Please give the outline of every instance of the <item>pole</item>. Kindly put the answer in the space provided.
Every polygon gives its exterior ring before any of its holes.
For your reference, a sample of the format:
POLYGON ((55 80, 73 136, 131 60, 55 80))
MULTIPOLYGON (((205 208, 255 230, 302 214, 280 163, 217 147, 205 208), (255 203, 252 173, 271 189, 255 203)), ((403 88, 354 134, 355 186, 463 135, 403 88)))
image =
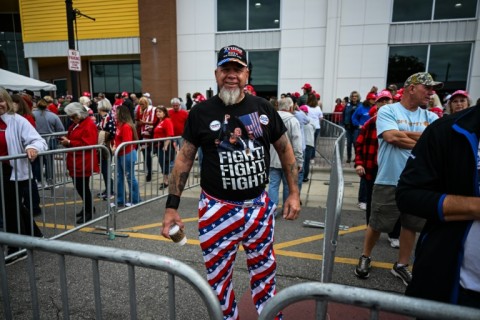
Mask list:
MULTIPOLYGON (((73 21, 76 19, 76 15, 73 9, 73 4, 72 0, 65 0, 66 8, 67 27, 68 35, 68 48, 75 50, 75 38, 73 25, 73 21)), ((78 75, 76 71, 70 71, 70 75, 72 88, 72 94, 73 98, 72 101, 78 101, 79 94, 78 91, 78 75)))

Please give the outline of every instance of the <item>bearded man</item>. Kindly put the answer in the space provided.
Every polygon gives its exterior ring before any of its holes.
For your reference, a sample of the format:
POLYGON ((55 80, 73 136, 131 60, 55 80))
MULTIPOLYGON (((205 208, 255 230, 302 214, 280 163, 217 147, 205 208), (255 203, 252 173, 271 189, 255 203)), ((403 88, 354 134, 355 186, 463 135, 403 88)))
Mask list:
MULTIPOLYGON (((268 179, 270 159, 269 147, 272 143, 280 158, 290 192, 283 208, 283 218, 289 220, 297 219, 300 211, 300 202, 297 181, 297 167, 292 147, 285 133, 286 129, 281 118, 267 100, 251 95, 245 95, 244 90, 249 74, 246 51, 238 46, 232 45, 221 48, 219 52, 215 73, 216 81, 220 90, 217 95, 196 105, 189 114, 183 135, 184 143, 175 161, 175 165, 170 177, 169 190, 163 222, 162 236, 169 238, 169 230, 174 224, 185 227, 178 211, 181 195, 194 161, 197 150, 201 147, 203 154, 203 160, 201 164, 201 192, 199 204, 199 238, 207 273, 207 279, 219 299, 225 319, 238 319, 238 312, 232 282, 233 265, 240 243, 244 248, 246 253, 253 301, 259 314, 265 305, 276 293, 275 279, 276 269, 276 262, 273 248, 275 204, 271 201, 265 189, 268 179), (254 148, 222 148, 219 142, 228 141, 233 133, 244 141, 255 139, 254 148)), ((276 318, 282 318, 280 312, 276 318)))

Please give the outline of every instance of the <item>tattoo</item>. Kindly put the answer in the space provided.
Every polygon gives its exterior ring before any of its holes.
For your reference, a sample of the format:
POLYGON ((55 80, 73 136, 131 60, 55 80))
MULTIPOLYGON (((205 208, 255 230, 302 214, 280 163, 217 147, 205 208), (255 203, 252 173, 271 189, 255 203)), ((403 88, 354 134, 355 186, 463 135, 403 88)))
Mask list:
POLYGON ((169 180, 169 192, 170 194, 181 195, 183 191, 188 180, 189 172, 175 172, 174 174, 173 172, 169 180))
POLYGON ((176 160, 174 169, 171 173, 169 181, 169 194, 181 195, 188 181, 189 173, 194 162, 197 149, 193 144, 186 140, 185 140, 183 145, 178 155, 176 160))
POLYGON ((283 134, 278 140, 278 147, 280 148, 281 152, 285 152, 287 145, 291 144, 290 143, 286 134, 283 134))
POLYGON ((180 151, 182 154, 186 159, 194 161, 197 151, 197 149, 193 144, 186 140, 184 140, 184 143, 180 151))
POLYGON ((297 174, 297 167, 296 163, 291 163, 293 164, 289 164, 289 169, 290 173, 294 175, 294 178, 297 174))

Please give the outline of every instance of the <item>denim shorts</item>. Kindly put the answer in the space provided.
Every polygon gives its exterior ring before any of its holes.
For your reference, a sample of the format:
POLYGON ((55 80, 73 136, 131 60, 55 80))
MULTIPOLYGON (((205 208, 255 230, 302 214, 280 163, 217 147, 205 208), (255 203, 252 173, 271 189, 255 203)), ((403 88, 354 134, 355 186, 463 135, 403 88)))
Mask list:
POLYGON ((396 204, 395 197, 395 193, 396 187, 388 185, 379 185, 375 184, 373 188, 371 207, 371 214, 369 223, 370 227, 377 231, 389 233, 393 231, 398 218, 400 217, 401 225, 404 228, 412 231, 419 232, 422 230, 426 220, 413 215, 400 212, 396 204))

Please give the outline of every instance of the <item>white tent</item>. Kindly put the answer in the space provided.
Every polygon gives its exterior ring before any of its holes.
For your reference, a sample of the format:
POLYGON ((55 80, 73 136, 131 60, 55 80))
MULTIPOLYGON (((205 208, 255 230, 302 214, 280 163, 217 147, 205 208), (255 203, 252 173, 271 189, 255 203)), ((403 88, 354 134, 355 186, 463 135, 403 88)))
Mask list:
POLYGON ((0 87, 12 90, 19 91, 27 89, 33 91, 45 90, 46 91, 56 91, 56 85, 40 81, 33 78, 28 77, 24 76, 2 69, 0 69, 0 87))

